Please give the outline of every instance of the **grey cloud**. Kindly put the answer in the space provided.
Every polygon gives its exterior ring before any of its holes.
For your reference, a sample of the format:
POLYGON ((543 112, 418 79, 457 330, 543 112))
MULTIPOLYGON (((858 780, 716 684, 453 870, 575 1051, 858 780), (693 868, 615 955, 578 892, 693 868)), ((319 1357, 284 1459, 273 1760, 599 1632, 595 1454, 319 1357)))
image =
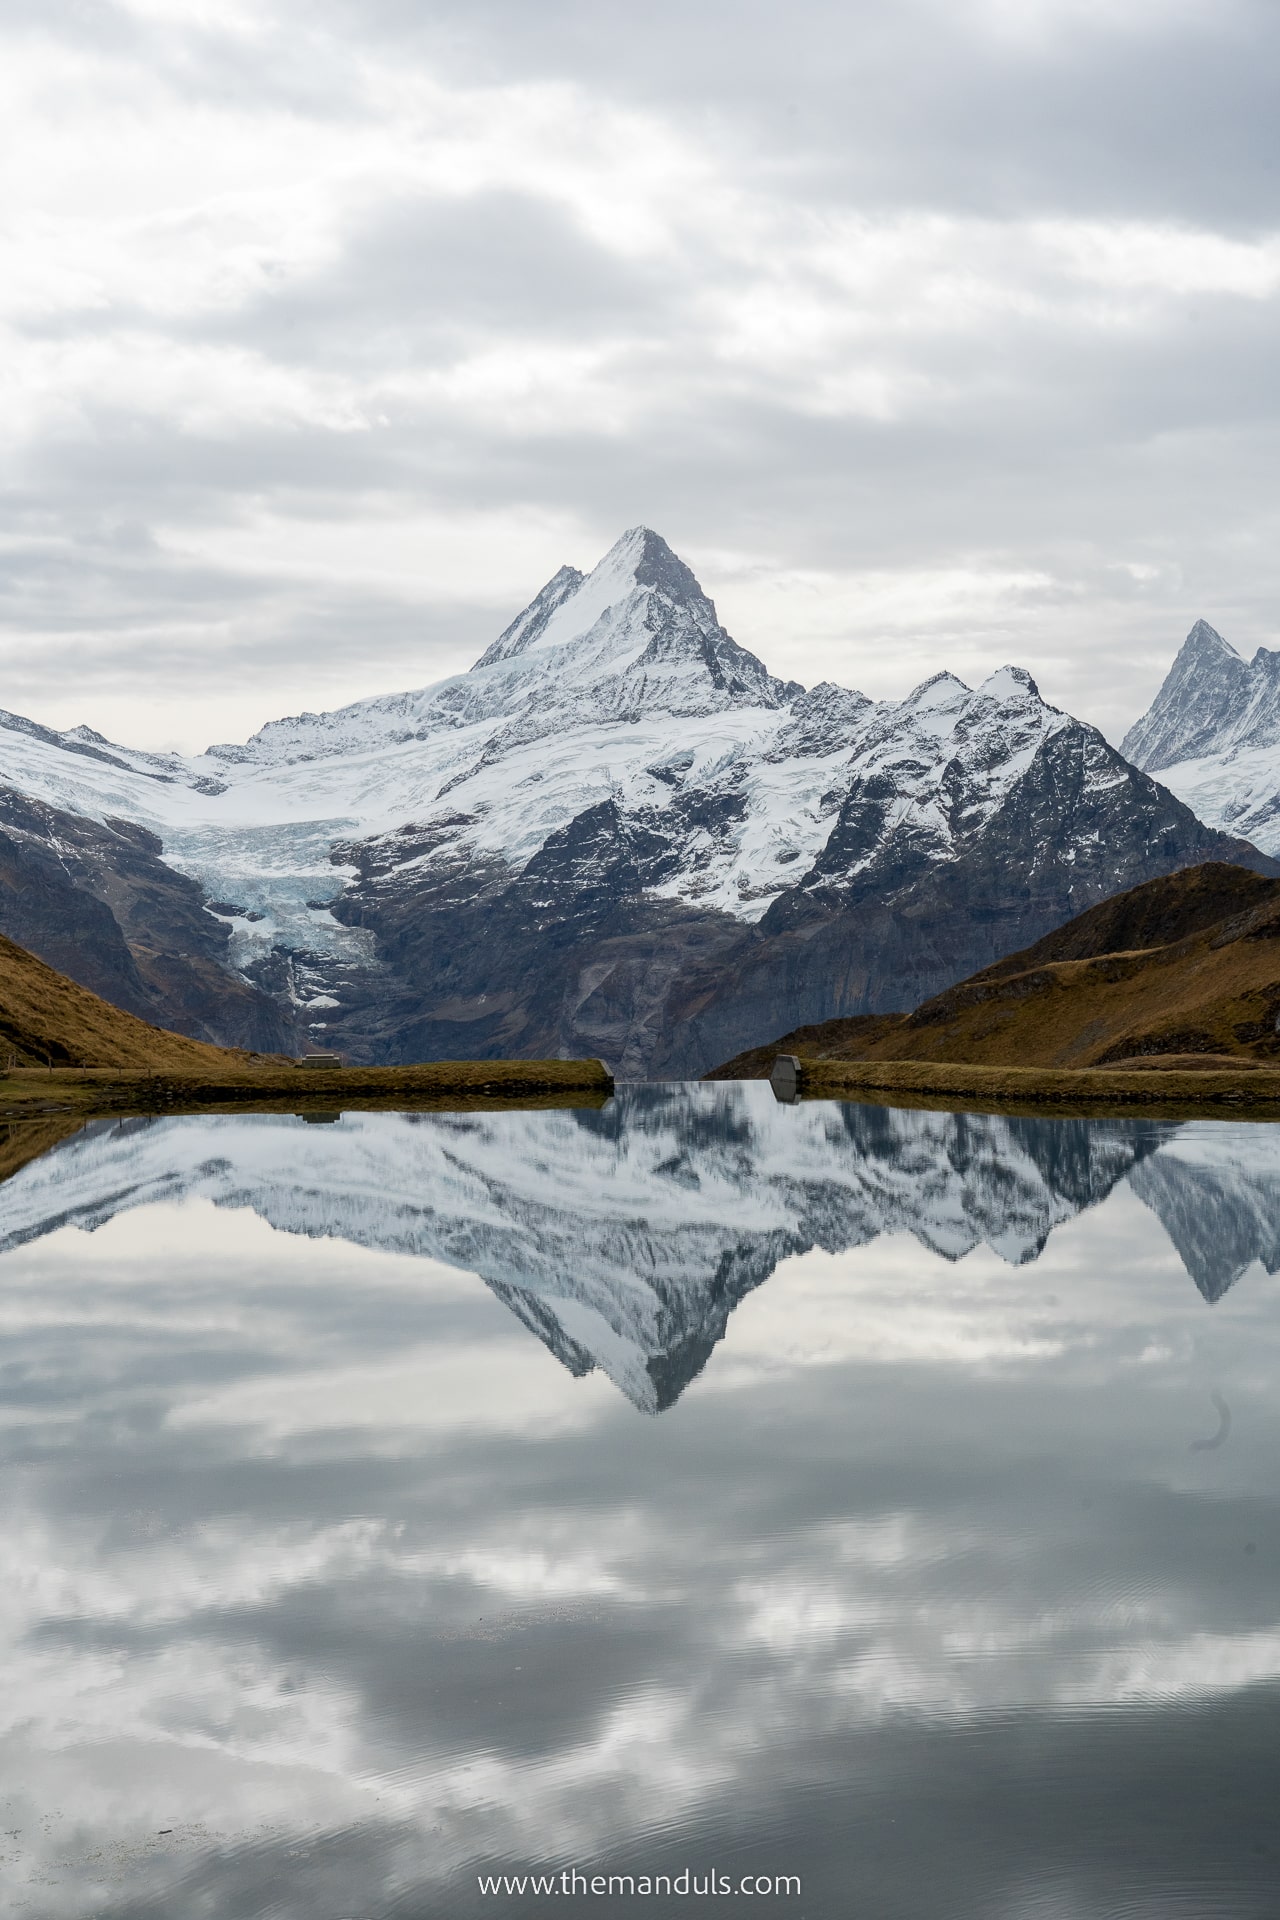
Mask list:
POLYGON ((562 210, 528 194, 487 192, 443 200, 423 198, 364 209, 351 221, 339 260, 320 275, 294 278, 282 289, 242 308, 220 328, 216 323, 200 328, 202 337, 237 336, 289 363, 318 360, 386 370, 446 363, 489 339, 608 337, 619 328, 659 328, 665 311, 664 290, 654 275, 630 268, 579 232, 562 210))
POLYGON ((287 365, 325 364, 375 373, 449 362, 485 338, 608 336, 620 326, 657 331, 674 288, 640 266, 629 266, 578 230, 564 210, 530 194, 490 190, 443 198, 425 195, 365 204, 348 217, 334 264, 276 280, 265 274, 260 289, 231 312, 159 317, 140 301, 113 300, 109 306, 68 307, 20 321, 20 331, 34 340, 135 334, 150 327, 191 342, 243 342, 287 365))
POLYGON ((573 76, 665 113, 674 103, 697 124, 744 122, 768 158, 794 169, 802 189, 869 206, 917 204, 1003 213, 1042 209, 1160 214, 1248 228, 1275 220, 1275 169, 1270 78, 1280 60, 1280 21, 1265 0, 1113 10, 1045 7, 1057 20, 1038 32, 1032 7, 955 7, 942 0, 911 0, 889 9, 869 1, 801 0, 783 10, 773 0, 695 8, 658 0, 640 18, 625 0, 556 0, 533 11, 514 0, 422 10, 407 0, 377 0, 369 8, 341 0, 327 14, 341 32, 381 31, 390 43, 425 48, 471 80, 573 76))
MULTIPOLYGON (((1268 307, 1203 319, 1195 336, 1097 346, 1024 328, 1020 339, 938 349, 945 392, 935 411, 896 423, 815 416, 770 396, 766 376, 735 394, 690 337, 652 343, 659 363, 635 369, 652 398, 643 426, 626 435, 568 425, 514 434, 440 404, 398 402, 388 425, 353 434, 290 426, 215 437, 98 411, 79 440, 60 439, 32 462, 28 510, 46 522, 65 515, 70 538, 60 557, 28 553, 24 602, 9 612, 19 634, 74 623, 96 636, 144 613, 153 622, 217 607, 230 614, 257 593, 260 630, 282 585, 144 556, 106 571, 73 531, 77 517, 217 525, 237 501, 265 494, 285 513, 376 509, 379 499, 447 511, 553 498, 580 513, 602 551, 619 525, 652 520, 684 548, 759 545, 795 565, 840 568, 946 565, 978 553, 1060 576, 1088 587, 1109 563, 1177 559, 1186 588, 1144 616, 1149 678, 1111 693, 1082 634, 1077 704, 1121 729, 1141 707, 1160 663, 1199 612, 1260 642, 1270 631, 1279 583, 1268 544, 1243 558, 1238 543, 1265 503, 1275 444, 1268 307), (678 375, 679 400, 664 397, 662 372, 678 375)), ((363 316, 317 295, 297 321, 306 357, 367 348, 363 316)), ((413 333, 421 319, 368 280, 362 304, 377 338, 413 333)), ((448 645, 484 643, 504 622, 483 607, 461 616, 457 634, 439 628, 424 581, 421 624, 448 645)), ((289 362, 299 349, 274 311, 255 319, 261 346, 289 362)), ((324 624, 340 648, 339 616, 364 624, 360 602, 334 592, 324 624)), ((796 670, 785 635, 752 639, 775 670, 796 670)), ((1010 641, 1037 668, 1035 635, 1010 641)), ((280 653, 306 638, 292 625, 275 642, 280 653)), ((597 555, 589 548, 549 557, 589 565, 597 555)), ((551 327, 552 294, 544 284, 539 325, 551 327)), ((420 652, 422 678, 432 678, 430 642, 420 652)), ((518 283, 514 309, 537 308, 518 283)))

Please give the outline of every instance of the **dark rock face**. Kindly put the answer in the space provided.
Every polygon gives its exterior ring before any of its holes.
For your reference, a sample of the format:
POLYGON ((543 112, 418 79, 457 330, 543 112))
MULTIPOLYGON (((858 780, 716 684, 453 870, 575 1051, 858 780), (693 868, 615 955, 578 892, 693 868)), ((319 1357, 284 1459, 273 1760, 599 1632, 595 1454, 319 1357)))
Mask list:
POLYGON ((197 1039, 266 1051, 293 1050, 297 1043, 287 1010, 225 967, 228 929, 206 909, 199 886, 163 862, 160 840, 141 826, 118 820, 102 825, 0 788, 0 931, 85 987, 139 1017, 197 1039))
POLYGON ((625 822, 612 802, 588 809, 547 842, 520 873, 494 862, 488 868, 447 870, 424 885, 415 856, 423 843, 412 835, 393 836, 412 881, 383 841, 336 850, 336 857, 361 863, 361 878, 332 909, 344 923, 372 929, 387 969, 380 992, 359 1000, 339 1030, 344 1050, 362 1049, 372 1059, 587 1055, 627 1059, 640 1068, 662 1041, 672 1011, 672 987, 703 969, 713 980, 750 931, 725 914, 691 914, 684 905, 648 900, 642 888, 673 861, 669 846, 641 822, 625 822))

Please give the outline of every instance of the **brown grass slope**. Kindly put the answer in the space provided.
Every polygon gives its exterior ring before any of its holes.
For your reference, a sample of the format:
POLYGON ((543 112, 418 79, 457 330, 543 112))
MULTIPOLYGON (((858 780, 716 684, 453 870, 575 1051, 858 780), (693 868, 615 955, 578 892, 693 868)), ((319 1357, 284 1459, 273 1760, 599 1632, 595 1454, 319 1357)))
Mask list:
POLYGON ((62 1127, 77 1115, 253 1108, 333 1116, 343 1107, 533 1104, 600 1105, 613 1091, 612 1077, 600 1060, 515 1060, 443 1062, 376 1068, 329 1067, 323 1072, 300 1071, 289 1056, 215 1047, 156 1027, 109 1004, 0 935, 0 1125, 11 1119, 25 1122, 0 1151, 0 1180, 5 1177, 5 1149, 21 1162, 36 1138, 24 1124, 37 1118, 62 1127))
POLYGON ((30 1162, 48 1153, 85 1124, 83 1118, 76 1115, 55 1115, 20 1121, 16 1123, 0 1120, 0 1187, 30 1162))
POLYGON ((870 1051, 876 1041, 900 1026, 905 1016, 901 1014, 852 1016, 801 1026, 759 1047, 745 1050, 702 1076, 706 1081, 768 1078, 778 1055, 782 1053, 808 1057, 852 1060, 873 1057, 870 1051))
POLYGON ((114 1007, 0 934, 0 1072, 14 1059, 18 1066, 80 1066, 198 1073, 237 1068, 272 1058, 238 1049, 225 1049, 179 1036, 114 1007))
POLYGON ((1166 1067, 1280 1065, 1280 883, 1233 866, 1213 862, 1152 881, 1090 909, 1032 946, 981 971, 905 1015, 835 1021, 797 1031, 727 1063, 709 1078, 755 1077, 768 1072, 778 1051, 818 1060, 943 1062, 1007 1068, 1092 1068, 1136 1061, 1166 1067))

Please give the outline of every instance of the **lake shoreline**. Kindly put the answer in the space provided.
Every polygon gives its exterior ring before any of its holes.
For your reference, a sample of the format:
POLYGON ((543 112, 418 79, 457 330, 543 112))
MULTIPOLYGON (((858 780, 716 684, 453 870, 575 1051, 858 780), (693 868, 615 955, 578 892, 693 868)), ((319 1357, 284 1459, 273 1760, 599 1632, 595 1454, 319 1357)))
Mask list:
POLYGON ((569 1096, 583 1096, 582 1103, 600 1104, 614 1093, 613 1077, 602 1061, 594 1060, 512 1060, 437 1062, 395 1067, 342 1067, 317 1070, 292 1064, 235 1067, 216 1072, 182 1072, 108 1068, 15 1068, 0 1077, 0 1119, 62 1114, 100 1115, 253 1110, 282 1112, 421 1107, 482 1104, 505 1105, 520 1101, 564 1103, 569 1096))
POLYGON ((864 1104, 1021 1114, 1028 1116, 1099 1117, 1138 1110, 1145 1118, 1222 1118, 1224 1107, 1235 1117, 1274 1120, 1280 1116, 1280 1069, 1208 1070, 1000 1067, 913 1061, 850 1062, 795 1056, 795 1093, 801 1100, 849 1100, 864 1104))

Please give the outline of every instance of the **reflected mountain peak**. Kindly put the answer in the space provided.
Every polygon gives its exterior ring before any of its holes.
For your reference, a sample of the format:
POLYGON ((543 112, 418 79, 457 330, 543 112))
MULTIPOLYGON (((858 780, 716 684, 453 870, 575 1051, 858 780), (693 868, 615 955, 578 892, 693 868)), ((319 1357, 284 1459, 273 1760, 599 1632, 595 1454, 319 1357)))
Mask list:
POLYGON ((780 1107, 762 1082, 623 1087, 602 1110, 349 1115, 321 1130, 287 1116, 219 1116, 96 1122, 16 1168, 5 1187, 0 1252, 70 1225, 91 1232, 130 1209, 190 1197, 254 1211, 277 1231, 428 1258, 475 1274, 575 1376, 600 1368, 640 1410, 669 1408, 707 1363, 736 1305, 790 1256, 817 1249, 836 1254, 886 1235, 909 1234, 934 1255, 956 1262, 983 1245, 1014 1267, 1036 1261, 1054 1230, 1102 1201, 1124 1180, 1159 1218, 1203 1297, 1214 1302, 1254 1260, 1280 1267, 1280 1130, 1264 1127, 1073 1119, 1023 1119, 819 1103, 780 1107))

